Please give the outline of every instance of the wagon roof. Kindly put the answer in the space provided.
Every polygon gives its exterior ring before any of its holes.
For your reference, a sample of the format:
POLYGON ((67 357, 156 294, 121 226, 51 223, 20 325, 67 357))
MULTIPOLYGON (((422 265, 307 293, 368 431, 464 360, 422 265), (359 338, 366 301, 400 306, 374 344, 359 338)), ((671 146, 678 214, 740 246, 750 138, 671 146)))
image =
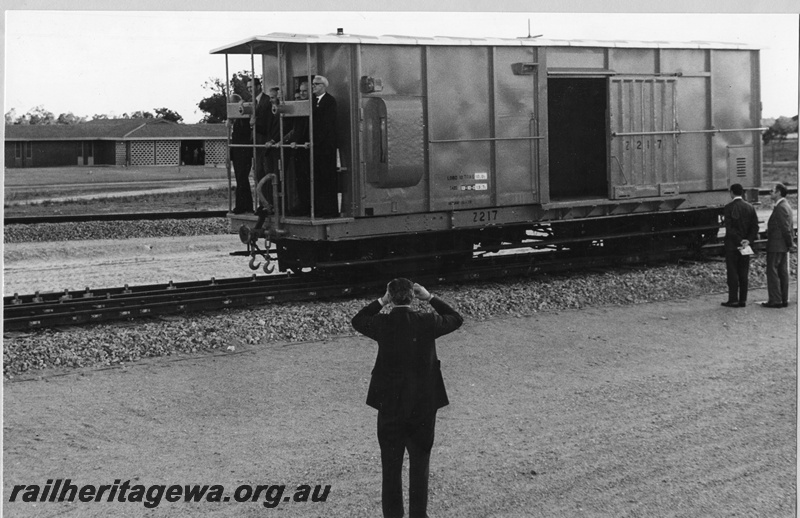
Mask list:
POLYGON ((330 43, 392 45, 472 46, 537 46, 627 48, 711 49, 735 50, 740 49, 757 49, 753 46, 739 43, 730 43, 699 41, 680 42, 660 41, 596 40, 568 40, 529 38, 470 38, 437 36, 433 37, 422 37, 393 35, 375 36, 346 34, 340 35, 334 34, 313 35, 309 34, 271 33, 263 36, 255 36, 211 50, 210 54, 250 54, 251 50, 256 54, 267 53, 274 49, 277 43, 298 43, 319 44, 330 43))

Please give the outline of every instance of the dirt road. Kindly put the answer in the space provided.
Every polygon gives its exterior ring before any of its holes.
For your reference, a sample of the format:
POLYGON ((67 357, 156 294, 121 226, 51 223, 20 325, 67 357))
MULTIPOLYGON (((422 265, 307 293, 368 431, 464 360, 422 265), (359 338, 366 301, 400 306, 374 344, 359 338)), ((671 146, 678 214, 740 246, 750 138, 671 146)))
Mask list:
MULTIPOLYGON (((689 300, 535 314, 531 317, 468 321, 460 330, 437 341, 451 404, 440 411, 432 460, 430 511, 432 517, 663 517, 796 516, 796 302, 787 310, 770 310, 752 305, 742 309, 721 308, 716 294, 689 300)), ((225 354, 156 359, 109 370, 78 370, 22 382, 6 382, 4 398, 4 509, 8 516, 290 516, 363 517, 380 515, 380 465, 373 410, 363 404, 376 347, 365 337, 355 336, 322 342, 254 346, 225 354), (278 492, 262 493, 257 502, 168 502, 165 495, 152 510, 136 502, 39 503, 7 502, 16 484, 40 484, 60 478, 79 485, 221 484, 229 497, 239 485, 287 485, 275 508, 264 507, 278 492), (332 486, 324 502, 286 501, 301 484, 332 486)), ((750 300, 765 300, 766 292, 760 288, 750 300)))

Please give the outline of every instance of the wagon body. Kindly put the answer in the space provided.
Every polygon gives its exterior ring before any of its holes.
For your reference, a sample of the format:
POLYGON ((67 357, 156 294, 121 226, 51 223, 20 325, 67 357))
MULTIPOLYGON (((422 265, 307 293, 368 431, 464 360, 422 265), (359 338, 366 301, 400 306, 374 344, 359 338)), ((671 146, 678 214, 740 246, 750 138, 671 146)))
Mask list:
MULTIPOLYGON (((338 105, 341 219, 323 220, 275 216, 283 239, 344 240, 391 234, 435 232, 535 222, 722 207, 728 199, 727 188, 734 182, 755 190, 761 185, 760 89, 758 49, 733 44, 519 39, 472 39, 270 34, 245 40, 211 51, 218 54, 252 54, 266 85, 278 85, 287 93, 315 75, 325 75, 338 105)), ((289 102, 284 110, 287 116, 310 113, 309 102, 289 102)), ((252 224, 252 216, 232 216, 233 225, 252 224)))

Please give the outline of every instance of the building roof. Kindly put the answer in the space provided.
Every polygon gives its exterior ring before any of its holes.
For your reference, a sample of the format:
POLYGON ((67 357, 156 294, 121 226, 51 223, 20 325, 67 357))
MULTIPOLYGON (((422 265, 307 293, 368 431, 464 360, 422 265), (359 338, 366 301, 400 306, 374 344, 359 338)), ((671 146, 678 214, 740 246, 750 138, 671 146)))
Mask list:
POLYGON ((248 54, 252 53, 259 54, 273 52, 277 43, 304 43, 313 44, 336 43, 387 45, 475 46, 532 46, 543 47, 552 46, 622 48, 659 48, 682 49, 756 49, 756 47, 737 43, 731 43, 696 41, 684 42, 653 41, 601 40, 552 40, 536 38, 468 38, 435 36, 437 37, 418 37, 395 35, 373 36, 346 34, 325 34, 321 35, 281 33, 272 33, 262 36, 254 36, 211 50, 210 54, 248 54))
POLYGON ((167 126, 150 124, 137 129, 126 135, 125 140, 179 139, 187 140, 192 139, 225 139, 227 136, 225 124, 173 124, 167 126))
POLYGON ((179 124, 162 119, 99 119, 82 123, 65 125, 61 124, 49 125, 5 125, 5 141, 13 141, 115 140, 156 140, 226 139, 226 124, 179 124))

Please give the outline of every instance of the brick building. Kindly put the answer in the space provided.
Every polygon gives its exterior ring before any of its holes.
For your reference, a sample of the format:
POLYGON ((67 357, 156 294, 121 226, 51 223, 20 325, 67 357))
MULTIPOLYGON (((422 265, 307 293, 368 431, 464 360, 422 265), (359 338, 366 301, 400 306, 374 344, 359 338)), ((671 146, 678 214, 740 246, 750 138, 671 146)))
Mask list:
POLYGON ((50 167, 76 165, 90 166, 99 165, 136 166, 197 165, 224 165, 226 160, 226 128, 224 124, 179 124, 162 119, 105 119, 70 125, 5 125, 5 166, 9 168, 32 167, 50 167))

